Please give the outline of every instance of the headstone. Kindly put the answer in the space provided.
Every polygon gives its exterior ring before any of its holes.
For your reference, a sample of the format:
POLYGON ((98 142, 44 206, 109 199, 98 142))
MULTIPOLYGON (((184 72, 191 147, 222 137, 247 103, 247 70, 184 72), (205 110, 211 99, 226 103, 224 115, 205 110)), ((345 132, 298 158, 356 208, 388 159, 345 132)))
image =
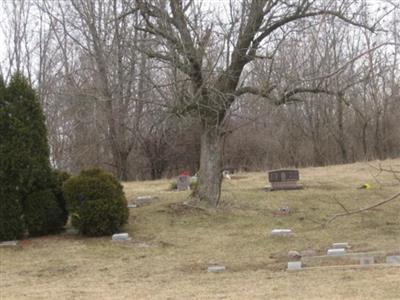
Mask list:
POLYGON ((349 244, 346 242, 341 242, 337 243, 333 243, 332 246, 333 249, 348 248, 349 248, 349 244))
POLYGON ((138 206, 135 204, 128 204, 127 207, 130 208, 135 208, 138 206))
POLYGON ((209 266, 208 268, 208 272, 216 273, 223 272, 227 269, 226 268, 225 266, 209 266))
POLYGON ((186 175, 181 175, 177 177, 177 190, 180 191, 190 190, 190 176, 186 175))
POLYGON ((327 254, 329 256, 340 256, 346 254, 346 249, 342 248, 337 248, 339 249, 328 249, 327 254))
POLYGON ((288 262, 288 266, 287 269, 290 270, 297 270, 302 269, 302 262, 300 261, 290 261, 292 262, 288 262))
POLYGON ((370 265, 375 263, 375 260, 373 256, 369 256, 367 257, 361 257, 360 260, 360 265, 365 266, 370 265))
POLYGON ((299 179, 299 171, 296 169, 278 169, 280 170, 276 170, 268 172, 268 177, 271 184, 271 190, 283 190, 302 189, 302 186, 297 183, 299 179))
POLYGON ((153 201, 154 203, 154 197, 150 196, 140 196, 135 199, 135 203, 137 206, 141 206, 151 204, 153 201))
POLYGON ((131 240, 130 239, 129 234, 127 233, 120 233, 112 235, 112 240, 119 241, 131 240))
POLYGON ((391 264, 400 265, 400 255, 395 255, 393 256, 387 256, 386 259, 386 263, 391 264))
POLYGON ((8 241, 0 242, 0 247, 13 247, 18 246, 18 241, 16 240, 11 240, 13 241, 8 241))
POLYGON ((271 235, 274 236, 288 236, 292 235, 292 230, 290 229, 274 229, 271 231, 271 235))
POLYGON ((294 260, 301 259, 301 255, 300 252, 296 251, 292 251, 294 250, 288 252, 288 257, 290 260, 294 260))
MULTIPOLYGON (((340 265, 353 265, 361 263, 361 258, 373 257, 375 262, 379 262, 384 261, 386 255, 386 251, 371 251, 373 252, 351 253, 332 255, 332 252, 330 255, 316 256, 302 256, 301 260, 303 264, 309 267, 321 266, 340 265)), ((339 250, 337 249, 330 249, 333 250, 339 250)))

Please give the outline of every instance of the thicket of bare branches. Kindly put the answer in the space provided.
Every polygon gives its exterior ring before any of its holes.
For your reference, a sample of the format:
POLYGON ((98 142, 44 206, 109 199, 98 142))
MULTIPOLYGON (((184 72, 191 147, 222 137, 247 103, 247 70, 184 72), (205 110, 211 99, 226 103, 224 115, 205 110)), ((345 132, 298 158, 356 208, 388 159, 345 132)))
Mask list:
POLYGON ((37 88, 45 109, 54 166, 76 172, 85 167, 96 165, 112 170, 122 179, 152 179, 174 175, 185 169, 195 173, 200 167, 201 138, 211 128, 217 126, 223 152, 221 165, 248 170, 261 170, 278 167, 334 164, 366 159, 400 157, 400 53, 400 6, 394 2, 389 1, 370 7, 369 2, 337 1, 229 1, 216 3, 195 1, 139 1, 117 0, 97 1, 15 0, 3 2, 1 7, 4 20, 1 24, 6 46, 0 72, 6 79, 15 71, 22 71, 37 88))

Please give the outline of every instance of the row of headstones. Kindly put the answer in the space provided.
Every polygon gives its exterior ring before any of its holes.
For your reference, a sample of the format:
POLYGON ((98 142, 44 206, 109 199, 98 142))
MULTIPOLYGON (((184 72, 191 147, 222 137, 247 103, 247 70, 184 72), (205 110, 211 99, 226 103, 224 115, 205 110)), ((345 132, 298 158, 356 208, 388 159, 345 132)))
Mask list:
MULTIPOLYGON (((299 171, 296 169, 279 169, 281 170, 268 171, 268 178, 271 185, 271 190, 282 190, 301 189, 302 187, 298 182, 300 178, 299 171)), ((181 191, 190 190, 190 186, 191 182, 197 181, 197 176, 190 176, 185 172, 177 177, 177 190, 181 191)), ((223 171, 223 177, 227 179, 231 179, 229 171, 223 171)))
MULTIPOLYGON (((349 244, 346 242, 341 243, 333 243, 331 248, 327 250, 327 256, 345 256, 347 253, 347 249, 349 248, 349 244)), ((371 265, 375 263, 375 257, 366 253, 359 257, 359 261, 360 265, 365 266, 371 265)), ((390 255, 386 257, 386 263, 392 265, 400 265, 400 255, 390 255)), ((297 270, 302 269, 302 261, 289 261, 287 268, 289 270, 297 270)), ((353 256, 357 255, 357 253, 352 253, 353 256)))

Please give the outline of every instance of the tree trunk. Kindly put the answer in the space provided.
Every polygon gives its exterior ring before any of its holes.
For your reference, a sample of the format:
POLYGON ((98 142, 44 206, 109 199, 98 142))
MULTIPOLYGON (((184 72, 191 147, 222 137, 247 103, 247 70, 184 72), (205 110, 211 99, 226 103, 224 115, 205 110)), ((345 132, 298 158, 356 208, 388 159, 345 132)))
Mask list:
POLYGON ((127 163, 129 154, 121 152, 115 149, 113 157, 117 178, 121 181, 127 181, 128 179, 128 167, 127 163))
POLYGON ((342 95, 338 95, 337 100, 336 98, 337 104, 337 117, 338 133, 338 137, 337 141, 339 145, 341 155, 342 163, 347 163, 348 161, 348 157, 346 145, 346 137, 344 127, 343 105, 343 101, 342 97, 345 97, 342 95))
POLYGON ((367 143, 367 129, 368 123, 366 122, 364 122, 362 129, 362 143, 363 149, 364 159, 367 159, 367 150, 368 152, 367 143))
POLYGON ((199 200, 216 207, 218 204, 220 197, 222 177, 222 138, 218 128, 214 127, 210 128, 204 128, 201 138, 200 168, 197 188, 194 193, 194 194, 199 200))

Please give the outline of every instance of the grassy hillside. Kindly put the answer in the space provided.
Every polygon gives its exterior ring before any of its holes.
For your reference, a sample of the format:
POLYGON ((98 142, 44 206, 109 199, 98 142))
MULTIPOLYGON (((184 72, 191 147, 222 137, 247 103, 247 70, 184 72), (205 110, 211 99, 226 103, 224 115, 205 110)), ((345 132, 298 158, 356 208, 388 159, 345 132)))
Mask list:
MULTIPOLYGON (((267 192, 263 189, 266 184, 266 173, 251 173, 235 174, 232 180, 223 182, 221 205, 219 209, 201 209, 181 205, 189 197, 189 192, 168 191, 171 180, 147 182, 135 182, 124 184, 128 200, 138 196, 149 195, 159 197, 157 202, 144 207, 130 209, 130 222, 125 229, 133 238, 128 242, 111 242, 110 237, 96 238, 83 238, 68 232, 62 235, 24 240, 20 249, 0 249, 0 299, 52 299, 58 297, 62 299, 311 299, 398 299, 400 294, 400 268, 367 268, 311 269, 298 272, 285 272, 288 251, 313 249, 322 255, 332 242, 348 242, 352 245, 351 252, 372 251, 400 251, 400 199, 368 212, 337 219, 324 229, 320 226, 330 215, 343 211, 342 204, 349 210, 367 206, 385 198, 400 190, 400 185, 390 173, 379 173, 367 163, 359 163, 348 165, 301 169, 301 183, 305 186, 305 190, 267 192), (270 237, 269 232, 274 228, 291 228, 296 235, 289 238, 270 237), (228 271, 218 274, 207 273, 207 266, 215 263, 226 265, 228 271), (273 211, 282 206, 289 206, 291 215, 282 217, 273 217, 273 211), (366 182, 372 185, 372 189, 362 190, 356 188, 366 182)), ((400 159, 381 162, 383 166, 400 169, 400 159)))

